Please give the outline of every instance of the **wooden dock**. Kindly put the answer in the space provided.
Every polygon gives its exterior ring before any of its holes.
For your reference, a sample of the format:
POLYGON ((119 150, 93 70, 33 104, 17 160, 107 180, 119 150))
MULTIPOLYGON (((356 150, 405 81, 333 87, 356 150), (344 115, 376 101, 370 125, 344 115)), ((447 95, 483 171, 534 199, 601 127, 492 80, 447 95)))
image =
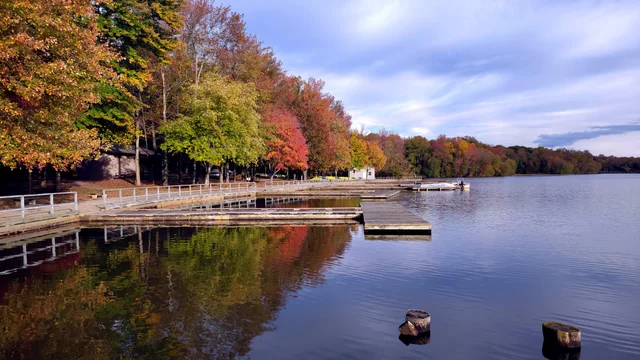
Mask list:
POLYGON ((432 227, 430 223, 419 217, 411 213, 397 202, 363 202, 361 205, 364 222, 364 228, 365 234, 378 234, 411 235, 430 235, 432 227))
POLYGON ((355 223, 361 218, 362 212, 360 208, 283 208, 249 209, 180 210, 160 209, 146 209, 96 213, 82 216, 83 227, 92 224, 109 225, 107 224, 121 225, 133 224, 144 225, 180 225, 203 224, 243 224, 247 225, 256 224, 305 224, 309 225, 318 224, 334 224, 355 223))
POLYGON ((397 195, 402 191, 400 190, 377 190, 379 191, 375 191, 362 194, 360 196, 361 199, 380 200, 384 200, 388 199, 397 195))

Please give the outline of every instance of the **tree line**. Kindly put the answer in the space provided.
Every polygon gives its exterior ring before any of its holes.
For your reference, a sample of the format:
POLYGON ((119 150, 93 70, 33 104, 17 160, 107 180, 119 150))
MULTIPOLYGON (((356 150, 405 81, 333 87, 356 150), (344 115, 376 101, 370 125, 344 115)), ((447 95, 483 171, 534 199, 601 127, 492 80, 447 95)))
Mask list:
POLYGON ((378 172, 384 175, 395 176, 417 175, 436 178, 441 177, 477 177, 508 176, 518 174, 592 174, 603 172, 630 173, 640 173, 640 158, 629 157, 595 156, 588 151, 580 151, 561 148, 555 150, 542 147, 533 148, 522 146, 494 146, 483 143, 472 137, 448 137, 441 135, 431 141, 421 136, 403 138, 398 135, 383 130, 378 133, 368 134, 369 140, 380 144, 387 159, 386 165, 378 172))
POLYGON ((117 144, 135 147, 137 185, 141 182, 140 151, 143 147, 161 155, 161 183, 169 184, 169 156, 187 157, 193 164, 193 179, 200 173, 208 183, 212 167, 220 168, 220 174, 230 167, 255 170, 256 166, 264 166, 272 177, 279 172, 334 174, 353 168, 375 168, 387 175, 420 174, 433 177, 510 175, 516 173, 573 173, 596 172, 600 169, 634 169, 638 167, 565 150, 490 147, 471 138, 439 138, 430 141, 421 137, 405 138, 383 131, 371 135, 351 130, 351 118, 342 102, 325 91, 323 80, 288 74, 272 50, 247 31, 243 16, 230 8, 207 0, 17 0, 0 3, 0 164, 11 169, 24 169, 30 174, 48 168, 60 173, 99 155, 100 151, 117 144))

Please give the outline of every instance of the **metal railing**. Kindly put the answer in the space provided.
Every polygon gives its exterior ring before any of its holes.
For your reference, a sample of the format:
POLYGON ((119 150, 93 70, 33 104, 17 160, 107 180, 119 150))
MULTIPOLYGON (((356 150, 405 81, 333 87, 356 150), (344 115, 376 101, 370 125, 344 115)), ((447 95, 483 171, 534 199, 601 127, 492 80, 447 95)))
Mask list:
POLYGON ((303 189, 313 187, 329 186, 333 184, 333 182, 325 180, 290 180, 288 181, 266 181, 264 184, 264 188, 261 188, 261 190, 266 191, 277 191, 292 190, 303 189))
MULTIPOLYGON (((373 181, 374 180, 421 180, 424 178, 420 176, 402 176, 400 177, 377 177, 374 179, 368 179, 369 180, 373 181)), ((367 179, 363 179, 363 180, 367 180, 367 179)))
POLYGON ((69 210, 78 211, 78 199, 77 192, 60 192, 58 193, 52 193, 6 196, 0 196, 0 202, 6 204, 15 206, 8 209, 0 209, 0 220, 3 218, 15 218, 19 217, 23 219, 38 214, 47 213, 51 215, 55 215, 56 211, 69 210), (66 200, 72 196, 72 201, 66 200))
POLYGON ((216 195, 237 194, 251 193, 256 191, 256 183, 246 182, 244 183, 212 183, 208 185, 201 184, 148 187, 127 188, 113 189, 104 189, 102 195, 104 205, 105 209, 109 209, 151 203, 166 201, 207 197, 216 195))

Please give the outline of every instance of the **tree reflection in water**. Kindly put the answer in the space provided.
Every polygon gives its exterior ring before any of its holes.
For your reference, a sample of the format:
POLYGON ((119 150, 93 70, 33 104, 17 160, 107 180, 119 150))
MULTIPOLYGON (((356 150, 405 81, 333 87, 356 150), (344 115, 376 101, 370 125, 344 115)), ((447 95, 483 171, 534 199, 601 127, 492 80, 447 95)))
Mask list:
POLYGON ((121 357, 166 358, 175 357, 233 358, 250 352, 250 340, 273 327, 272 323, 289 295, 305 286, 314 286, 323 283, 323 273, 329 264, 341 256, 351 238, 350 227, 334 227, 160 228, 134 234, 118 242, 105 244, 98 235, 100 231, 83 230, 79 265, 66 269, 58 269, 44 274, 36 272, 15 276, 5 293, 0 295, 0 358, 75 358, 90 357, 94 359, 121 357))

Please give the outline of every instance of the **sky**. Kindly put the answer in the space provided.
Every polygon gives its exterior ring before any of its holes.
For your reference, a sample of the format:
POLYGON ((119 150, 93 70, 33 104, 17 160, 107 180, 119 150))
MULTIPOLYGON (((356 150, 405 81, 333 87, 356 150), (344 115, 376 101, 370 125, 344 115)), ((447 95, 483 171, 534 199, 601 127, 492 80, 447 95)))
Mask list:
POLYGON ((614 1, 440 0, 304 0, 226 0, 235 12, 244 13, 248 30, 273 49, 289 74, 322 79, 325 83, 325 90, 343 102, 351 115, 354 128, 375 132, 382 128, 407 136, 421 135, 431 139, 443 134, 450 136, 471 136, 490 144, 562 147, 590 151, 597 155, 640 156, 640 0, 614 1))

